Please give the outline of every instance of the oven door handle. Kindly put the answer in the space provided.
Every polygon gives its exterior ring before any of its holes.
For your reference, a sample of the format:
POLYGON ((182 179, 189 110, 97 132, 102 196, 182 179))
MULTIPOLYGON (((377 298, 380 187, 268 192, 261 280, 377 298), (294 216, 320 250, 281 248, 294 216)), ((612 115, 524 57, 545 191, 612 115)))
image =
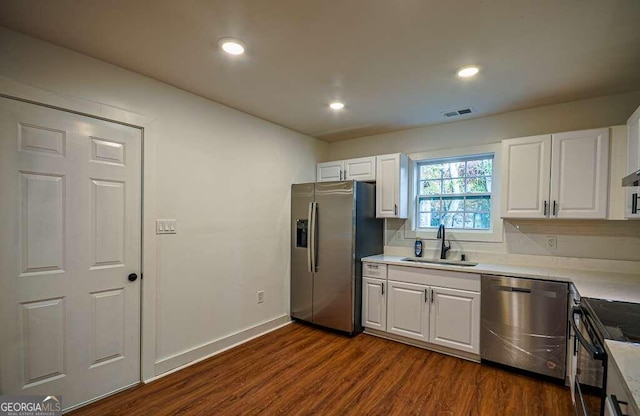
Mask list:
POLYGON ((574 317, 577 314, 583 314, 579 307, 576 306, 572 308, 572 318, 570 319, 570 323, 573 328, 576 337, 589 353, 593 359, 603 361, 605 357, 605 352, 602 347, 590 344, 586 338, 582 334, 575 322, 574 317))

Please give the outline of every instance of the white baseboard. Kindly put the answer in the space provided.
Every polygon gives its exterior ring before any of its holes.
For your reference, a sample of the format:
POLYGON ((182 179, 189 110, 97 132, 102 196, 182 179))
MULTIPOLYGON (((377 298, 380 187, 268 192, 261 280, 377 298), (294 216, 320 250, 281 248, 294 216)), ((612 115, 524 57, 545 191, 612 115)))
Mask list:
POLYGON ((126 386, 117 389, 111 392, 103 394, 86 401, 77 404, 69 407, 63 410, 62 413, 65 414, 78 409, 92 403, 96 402, 105 398, 119 393, 123 391, 131 388, 136 386, 140 384, 140 381, 136 381, 136 382, 126 386))
POLYGON ((172 356, 160 360, 155 363, 155 370, 156 376, 143 381, 148 383, 162 377, 175 372, 206 359, 258 337, 289 324, 291 320, 289 315, 283 315, 227 336, 193 348, 172 356))

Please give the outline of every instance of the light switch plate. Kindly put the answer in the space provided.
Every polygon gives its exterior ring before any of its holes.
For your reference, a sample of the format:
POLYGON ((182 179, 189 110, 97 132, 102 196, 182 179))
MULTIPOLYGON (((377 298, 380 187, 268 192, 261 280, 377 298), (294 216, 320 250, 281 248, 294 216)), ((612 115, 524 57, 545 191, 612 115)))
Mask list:
POLYGON ((157 219, 156 222, 156 234, 176 234, 177 226, 177 221, 174 219, 157 219))

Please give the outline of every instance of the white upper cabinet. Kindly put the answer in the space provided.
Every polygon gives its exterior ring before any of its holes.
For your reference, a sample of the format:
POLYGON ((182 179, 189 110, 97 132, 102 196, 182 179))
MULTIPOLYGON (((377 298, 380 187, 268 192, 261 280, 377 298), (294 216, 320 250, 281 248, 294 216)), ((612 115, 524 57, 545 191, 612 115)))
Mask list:
MULTIPOLYGON (((625 175, 627 175, 640 170, 640 107, 632 114, 627 123, 628 130, 627 143, 627 170, 625 175)), ((640 201, 638 197, 640 193, 640 187, 625 187, 626 198, 625 205, 625 218, 632 219, 640 219, 640 201)))
POLYGON ((608 190, 609 128, 503 140, 503 177, 502 216, 506 218, 542 218, 605 219, 607 214, 608 190))
POLYGON ((589 219, 607 219, 608 189, 609 131, 607 128, 554 134, 552 144, 551 183, 550 209, 549 215, 556 218, 589 219))
POLYGON ((550 185, 551 153, 551 147, 552 139, 550 134, 530 137, 504 140, 502 144, 503 150, 502 178, 503 182, 502 211, 502 217, 519 218, 543 218, 547 216, 550 185))
POLYGON ((376 181, 376 158, 374 155, 373 157, 369 157, 346 160, 344 162, 344 172, 346 180, 371 181, 376 181))
POLYGON ((372 157, 368 157, 353 159, 321 163, 317 164, 317 182, 348 180, 367 181, 376 181, 376 156, 372 157))
POLYGON ((377 156, 376 165, 376 218, 401 218, 406 219, 408 214, 408 157, 403 154, 398 153, 393 154, 377 156))
POLYGON ((318 163, 317 166, 317 182, 335 181, 339 181, 343 179, 344 161, 336 161, 332 162, 318 163))

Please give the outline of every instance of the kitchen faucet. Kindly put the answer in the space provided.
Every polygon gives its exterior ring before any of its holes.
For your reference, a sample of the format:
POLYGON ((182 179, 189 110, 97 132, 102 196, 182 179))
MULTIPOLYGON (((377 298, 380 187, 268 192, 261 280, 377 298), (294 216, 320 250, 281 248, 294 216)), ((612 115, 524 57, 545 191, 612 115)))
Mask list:
POLYGON ((445 228, 444 224, 441 224, 438 229, 437 238, 442 240, 441 241, 441 252, 440 259, 446 259, 447 252, 451 249, 451 245, 450 243, 447 247, 445 240, 445 228))

